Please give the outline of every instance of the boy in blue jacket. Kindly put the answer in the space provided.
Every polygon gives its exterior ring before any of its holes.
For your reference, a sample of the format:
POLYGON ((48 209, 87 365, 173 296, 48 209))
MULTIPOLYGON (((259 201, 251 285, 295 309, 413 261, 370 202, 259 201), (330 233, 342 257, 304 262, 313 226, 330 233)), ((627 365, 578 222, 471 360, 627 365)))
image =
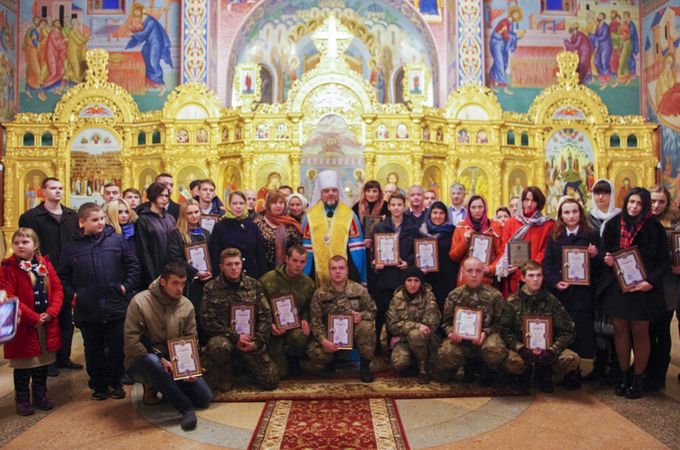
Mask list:
POLYGON ((81 331, 83 338, 87 371, 90 378, 89 385, 93 391, 92 398, 96 400, 106 400, 109 396, 120 400, 126 396, 120 380, 124 370, 123 337, 124 321, 129 298, 128 293, 132 293, 139 282, 140 270, 139 260, 121 235, 116 234, 112 228, 105 226, 103 210, 97 204, 88 202, 82 205, 78 211, 80 229, 77 237, 66 245, 62 252, 58 273, 63 285, 66 299, 75 301, 74 321, 81 331))

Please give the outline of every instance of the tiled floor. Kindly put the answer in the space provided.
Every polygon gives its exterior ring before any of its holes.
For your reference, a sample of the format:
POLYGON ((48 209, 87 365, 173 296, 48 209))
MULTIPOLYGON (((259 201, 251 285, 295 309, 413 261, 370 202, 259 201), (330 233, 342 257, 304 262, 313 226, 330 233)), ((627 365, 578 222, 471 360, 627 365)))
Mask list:
MULTIPOLYGON (((676 379, 680 366, 680 351, 676 344, 666 391, 637 401, 627 401, 613 396, 612 389, 593 386, 574 392, 558 391, 552 397, 540 394, 525 397, 441 399, 435 400, 401 400, 397 402, 407 437, 412 448, 517 448, 529 445, 542 449, 559 448, 680 448, 680 432, 677 425, 680 408, 680 388, 676 379)), ((219 403, 200 413, 198 430, 187 433, 180 430, 176 414, 165 406, 145 407, 139 402, 141 389, 136 385, 126 400, 90 401, 85 372, 64 371, 61 377, 50 379, 50 394, 59 407, 50 414, 41 413, 29 418, 14 417, 10 369, 5 365, 0 370, 0 444, 9 449, 47 448, 120 449, 143 448, 223 448, 246 449, 264 403, 219 403)), ((82 343, 76 338, 74 358, 82 362, 82 343)))

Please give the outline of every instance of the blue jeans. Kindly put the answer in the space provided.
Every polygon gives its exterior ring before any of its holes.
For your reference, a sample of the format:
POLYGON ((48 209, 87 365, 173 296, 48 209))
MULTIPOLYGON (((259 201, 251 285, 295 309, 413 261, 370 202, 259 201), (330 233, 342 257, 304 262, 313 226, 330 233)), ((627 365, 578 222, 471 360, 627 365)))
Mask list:
POLYGON ((194 382, 188 382, 180 380, 175 381, 169 373, 164 370, 159 357, 151 353, 147 353, 136 358, 127 371, 128 375, 136 382, 153 385, 172 405, 176 409, 181 413, 189 409, 195 408, 199 409, 207 407, 212 400, 212 393, 204 379, 200 377, 194 382))

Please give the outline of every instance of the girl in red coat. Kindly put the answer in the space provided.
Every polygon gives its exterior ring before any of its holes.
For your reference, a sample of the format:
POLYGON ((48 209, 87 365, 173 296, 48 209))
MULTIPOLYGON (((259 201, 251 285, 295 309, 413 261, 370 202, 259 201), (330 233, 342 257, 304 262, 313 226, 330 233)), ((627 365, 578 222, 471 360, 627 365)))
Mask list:
POLYGON ((13 256, 3 260, 0 266, 0 288, 7 292, 8 297, 18 297, 21 317, 15 337, 4 345, 4 357, 10 360, 10 367, 14 367, 14 382, 16 397, 16 411, 18 415, 30 415, 34 413, 34 407, 41 410, 51 410, 53 405, 46 396, 47 365, 56 361, 56 352, 61 346, 60 330, 57 318, 61 307, 63 298, 62 286, 49 259, 39 254, 39 241, 35 232, 28 228, 19 228, 12 236, 13 256), (33 403, 30 402, 29 383, 32 379, 33 403))
POLYGON ((498 279, 503 281, 503 293, 505 297, 517 291, 521 277, 520 268, 509 264, 507 242, 522 240, 530 242, 530 259, 541 264, 544 258, 545 249, 555 222, 548 216, 542 215, 542 210, 545 205, 546 199, 542 191, 537 186, 527 186, 521 193, 521 204, 515 216, 508 220, 502 230, 502 242, 505 253, 496 266, 496 274, 498 279))

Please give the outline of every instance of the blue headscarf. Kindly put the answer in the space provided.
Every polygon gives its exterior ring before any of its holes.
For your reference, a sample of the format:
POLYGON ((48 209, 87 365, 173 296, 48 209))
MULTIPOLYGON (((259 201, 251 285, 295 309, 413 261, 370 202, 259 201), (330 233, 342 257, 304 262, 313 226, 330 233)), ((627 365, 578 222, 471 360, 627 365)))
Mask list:
POLYGON ((442 233, 451 233, 455 230, 455 226, 453 224, 449 223, 448 210, 445 204, 440 201, 436 201, 426 210, 425 221, 427 231, 430 235, 434 235, 442 233), (441 225, 434 225, 431 220, 431 211, 434 209, 439 209, 443 211, 446 217, 445 222, 441 225))

